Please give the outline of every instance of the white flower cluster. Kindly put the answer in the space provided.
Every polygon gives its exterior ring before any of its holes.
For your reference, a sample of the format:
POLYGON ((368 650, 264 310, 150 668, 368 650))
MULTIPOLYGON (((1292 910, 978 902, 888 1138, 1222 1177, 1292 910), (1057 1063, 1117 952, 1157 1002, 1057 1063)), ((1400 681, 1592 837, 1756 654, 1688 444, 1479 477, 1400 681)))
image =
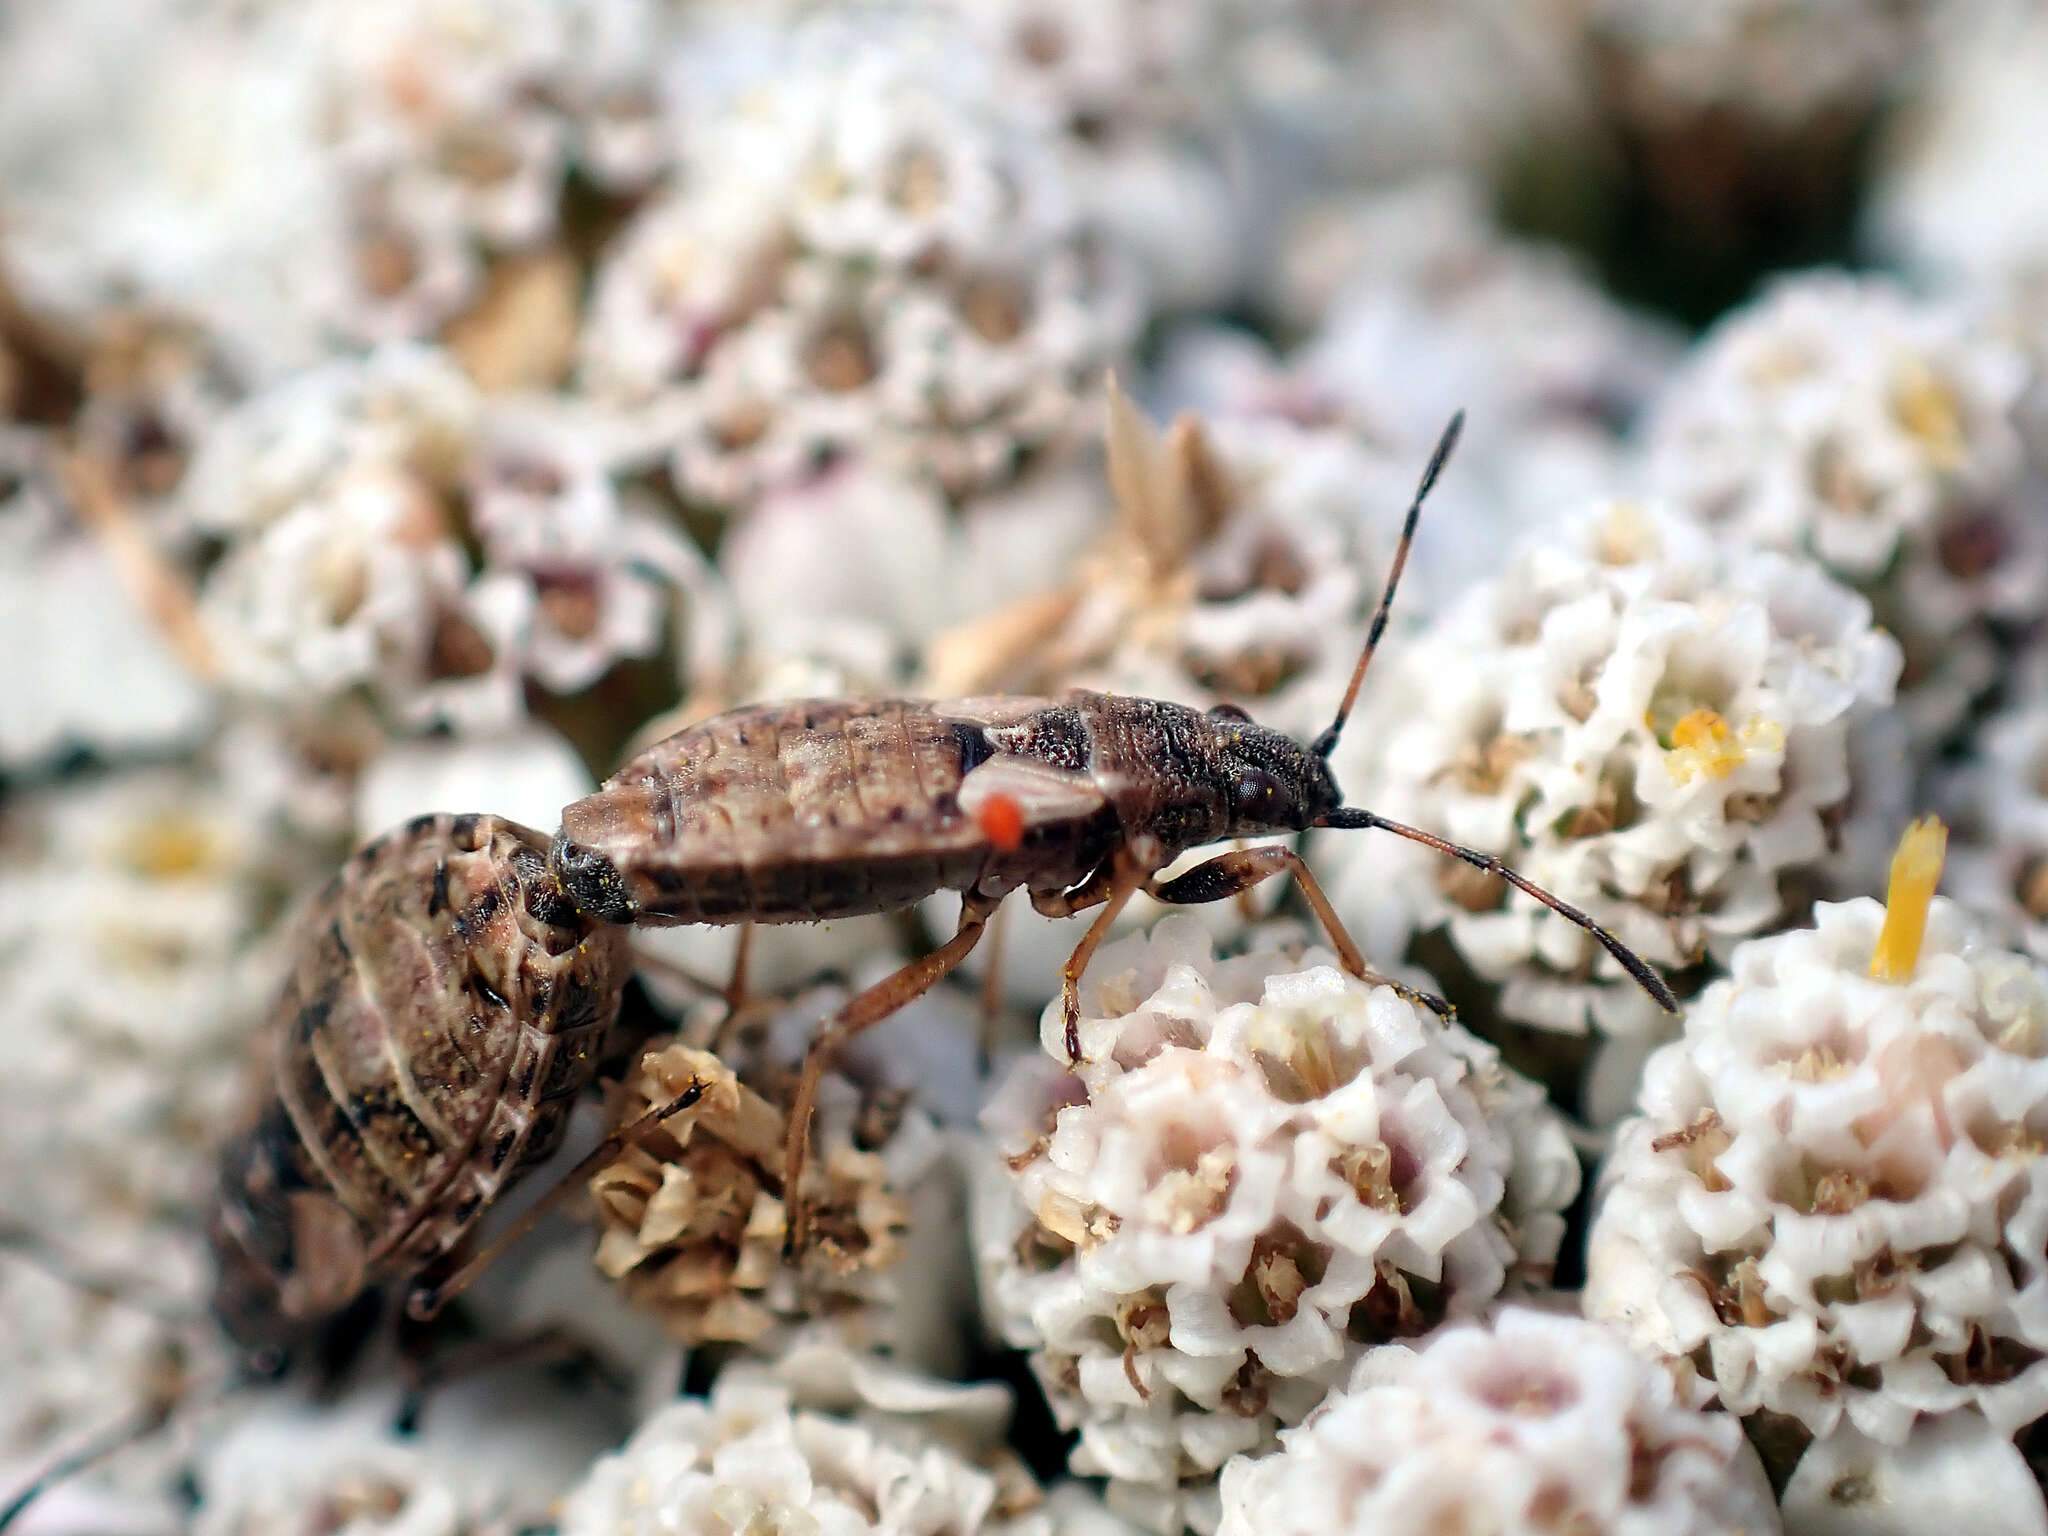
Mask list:
POLYGON ((1200 424, 1211 487, 1196 487, 1182 519, 1181 546, 1167 559, 1153 554, 1146 564, 1160 593, 1140 607, 1098 667, 1081 670, 1079 681, 1117 691, 1205 704, 1227 699, 1255 711, 1262 723, 1306 737, 1326 723, 1361 642, 1366 614, 1382 586, 1412 487, 1414 466, 1366 448, 1354 435, 1336 428, 1303 426, 1271 416, 1216 417, 1200 424))
POLYGON ((491 252, 531 250, 557 235, 566 178, 573 167, 606 191, 636 190, 665 169, 673 148, 656 77, 664 34, 660 7, 649 0, 437 0, 425 5, 399 0, 350 1, 329 16, 322 109, 354 257, 333 315, 343 329, 365 341, 429 337, 477 298, 491 252))
POLYGON ((433 1392, 410 1430, 397 1428, 407 1404, 389 1383, 359 1386, 336 1400, 322 1401, 298 1388, 269 1389, 224 1409, 236 1422, 205 1449, 194 1471, 199 1500, 188 1527, 197 1536, 474 1536, 477 1532, 550 1527, 559 1494, 618 1433, 603 1407, 533 1369, 503 1363, 433 1392))
POLYGON ((1951 853, 1952 891, 1958 901, 1987 923, 2001 941, 2022 949, 2039 961, 2048 962, 2048 709, 2033 701, 2048 672, 2048 651, 2015 668, 2010 680, 2015 703, 1986 717, 1972 739, 1972 753, 1951 778, 1950 791, 1957 813, 1959 840, 1951 853))
POLYGON ((1768 1408, 1825 1437, 1843 1423, 1890 1446, 1904 1442, 1918 1417, 1975 1408, 2004 1436, 2048 1414, 2048 1165, 2040 1143, 2048 1085, 2048 979, 2021 957, 1986 947, 1960 908, 1936 898, 1917 965, 1907 981, 1878 980, 1868 974, 1885 908, 1866 898, 1814 907, 1815 927, 1751 941, 1734 951, 1729 978, 1712 985, 1688 1014, 1684 1037, 1650 1057, 1641 1092, 1642 1117, 1623 1126, 1602 1176, 1604 1196, 1592 1231, 1586 1311, 1625 1326, 1640 1349, 1691 1365, 1725 1406, 1744 1416, 1768 1408))
POLYGON ((225 419, 195 462, 184 491, 194 521, 228 539, 228 552, 208 576, 201 597, 231 690, 303 709, 363 686, 400 726, 445 718, 470 729, 506 728, 523 716, 522 679, 557 693, 585 689, 621 658, 649 656, 661 646, 675 590, 688 591, 690 664, 715 671, 724 664, 723 605, 705 561, 674 527, 622 497, 604 424, 566 404, 480 400, 445 352, 396 343, 359 360, 335 361, 251 398, 225 419))
POLYGON ((1228 302, 1252 244, 1247 213, 1261 196, 1231 164, 1237 125, 1226 72, 1231 0, 1190 0, 1165 8, 1149 0, 946 0, 990 55, 993 89, 1046 125, 1081 209, 1140 264, 1155 302, 1180 311, 1228 302))
POLYGON ((1934 40, 1928 80, 1887 138, 1887 166, 1874 189, 1866 223, 1873 242, 1918 276, 1950 285, 1960 295, 1970 290, 2004 299, 2015 288, 2039 301, 2048 275, 2048 199, 2032 180, 2010 178, 2009 167, 2048 131, 2048 98, 2041 85, 2048 76, 2048 18, 2029 6, 1997 4, 1958 7, 1934 40))
POLYGON ((732 1366, 723 1371, 708 1398, 675 1402, 646 1421, 622 1450, 599 1461, 563 1504, 562 1536, 723 1536, 726 1532, 898 1536, 1052 1536, 1050 1517, 1031 1511, 1040 1494, 1020 1466, 980 1467, 931 1422, 961 1415, 971 1438, 977 1388, 950 1388, 868 1372, 866 1400, 847 1416, 798 1407, 798 1393, 759 1367, 732 1366))
POLYGON ((1129 342, 1141 313, 1115 252, 1090 241, 1047 137, 987 88, 987 58, 956 31, 927 16, 896 30, 816 23, 799 29, 760 78, 706 91, 689 123, 679 188, 640 213, 599 269, 582 348, 583 383, 606 401, 653 408, 653 430, 672 447, 671 474, 684 496, 725 508, 741 507, 763 490, 806 478, 834 457, 857 452, 958 495, 1013 477, 1025 457, 1073 435, 1089 385, 1129 342))
MULTIPOLYGON (((1888 703, 1899 665, 1897 645, 1873 627, 1869 605, 1806 562, 1716 539, 1706 528, 1656 509, 1620 503, 1525 543, 1497 579, 1471 591, 1400 659, 1396 684, 1337 756, 1338 779, 1377 811, 1489 853, 1592 916, 1656 966, 1684 971, 1783 918, 1787 876, 1842 877, 1855 847, 1844 820, 1889 814, 1851 756, 1855 727, 1888 703)), ((1389 867, 1419 930, 1447 922, 1454 946, 1481 977, 1502 984, 1501 1011, 1545 1028, 1627 1035, 1652 1032, 1662 1015, 1578 927, 1484 872, 1417 847, 1343 834, 1320 839, 1334 897, 1364 932, 1386 935, 1389 867)))
POLYGON ((1445 1327, 1417 1346, 1386 1345, 1363 1356, 1346 1389, 1334 1392, 1301 1426, 1281 1432, 1282 1451, 1264 1457, 1234 1459, 1222 1473, 1223 1518, 1217 1536, 1427 1536, 1450 1530, 1510 1533, 1569 1531, 1587 1536, 1686 1536, 1739 1531, 1761 1536, 1778 1530, 1777 1514, 1760 1465, 1732 1415, 1699 1413, 1679 1398, 1670 1373, 1632 1353, 1613 1330, 1573 1317, 1505 1306, 1487 1323, 1445 1327))
MULTIPOLYGON (((1406 461, 1420 462, 1453 412, 1463 409, 1472 425, 1439 498, 1438 519, 1500 528, 1502 537, 1624 483, 1623 434, 1664 386, 1680 355, 1677 338, 1661 324, 1616 303, 1557 249, 1509 237, 1487 211, 1486 189, 1468 179, 1440 175, 1309 205, 1287 228, 1267 277, 1268 302, 1306 333, 1277 376, 1242 375, 1237 385, 1289 403, 1294 411, 1345 426, 1406 461)), ((1486 570, 1486 560, 1467 556, 1467 570, 1486 570)))
POLYGON ((2014 415, 2029 377, 2025 358, 1955 304, 1916 300, 1888 280, 1821 274, 1783 281, 1763 299, 1720 324, 1704 341, 1658 406, 1649 431, 1649 474, 1656 491, 1715 526, 1763 545, 1808 554, 1868 596, 1906 649, 1905 694, 1918 743, 1949 730, 1996 670, 1986 622, 2031 615, 2048 593, 2048 521, 2042 518, 2039 487, 2025 482, 2023 445, 2014 415))
MULTIPOLYGON (((1277 1428, 1300 1421, 1368 1344, 1421 1333, 1446 1317, 1474 1316, 1517 1278, 1547 1274, 1579 1176, 1575 1156, 1538 1088, 1503 1069, 1492 1049, 1396 996, 1346 977, 1326 961, 1303 968, 1276 951, 1217 961, 1205 930, 1184 916, 1103 950, 1083 991, 1082 1060, 1071 1074, 1041 1057, 1019 1064, 982 1116, 1001 1166, 986 1168, 975 1214, 985 1305, 1009 1342, 1028 1349, 1061 1423, 1081 1430, 1073 1470, 1111 1478, 1111 1506, 1161 1531, 1215 1524, 1213 1474, 1231 1455, 1267 1449, 1277 1428)), ((1047 1052, 1064 1055, 1058 1006, 1046 1013, 1047 1052)))
POLYGON ((1427 442, 1459 403, 1495 432, 1575 418, 1612 429, 1626 422, 1661 383, 1678 354, 1676 339, 1658 323, 1620 307, 1558 248, 1509 237, 1489 212, 1483 186, 1467 178, 1439 174, 1311 206, 1291 226, 1273 264, 1271 302, 1296 324, 1322 327, 1300 356, 1309 378, 1371 421, 1427 442), (1419 402, 1388 373, 1392 370, 1426 386, 1419 402), (1450 334, 1432 342, 1433 328, 1450 334))

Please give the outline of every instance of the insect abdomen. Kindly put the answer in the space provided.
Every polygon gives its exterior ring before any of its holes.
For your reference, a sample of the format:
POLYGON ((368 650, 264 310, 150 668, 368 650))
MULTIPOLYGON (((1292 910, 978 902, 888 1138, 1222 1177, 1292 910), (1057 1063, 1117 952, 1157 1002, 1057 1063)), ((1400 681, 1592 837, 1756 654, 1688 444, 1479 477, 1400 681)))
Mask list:
POLYGON ((248 1346, 287 1345, 351 1302, 365 1287, 416 1273, 455 1247, 490 1200, 558 1143, 570 1104, 591 1079, 631 967, 623 933, 577 918, 548 869, 541 835, 495 817, 425 817, 359 851, 314 906, 268 1028, 268 1092, 251 1126, 225 1149, 213 1227, 221 1277, 215 1303, 229 1334, 248 1346))
POLYGON ((808 921, 900 909, 939 889, 971 886, 987 866, 990 852, 984 833, 958 804, 962 777, 990 750, 982 734, 912 700, 853 704, 815 700, 734 711, 669 737, 622 768, 597 793, 567 808, 553 857, 571 896, 583 910, 615 922, 715 923, 808 921))

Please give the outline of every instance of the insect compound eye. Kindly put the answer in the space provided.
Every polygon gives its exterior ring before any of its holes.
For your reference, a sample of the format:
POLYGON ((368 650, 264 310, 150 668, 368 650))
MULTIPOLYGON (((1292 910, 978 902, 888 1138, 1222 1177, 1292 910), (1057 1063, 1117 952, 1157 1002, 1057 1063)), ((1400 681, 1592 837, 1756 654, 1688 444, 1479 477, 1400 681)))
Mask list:
POLYGON ((1237 781, 1235 795, 1239 813, 1248 816, 1260 816, 1274 811, 1281 804, 1280 785, 1274 777, 1260 770, 1252 770, 1243 774, 1237 781))
POLYGON ((1244 708, 1234 703, 1224 702, 1211 706, 1207 712, 1209 718, 1247 722, 1251 722, 1251 716, 1244 708))

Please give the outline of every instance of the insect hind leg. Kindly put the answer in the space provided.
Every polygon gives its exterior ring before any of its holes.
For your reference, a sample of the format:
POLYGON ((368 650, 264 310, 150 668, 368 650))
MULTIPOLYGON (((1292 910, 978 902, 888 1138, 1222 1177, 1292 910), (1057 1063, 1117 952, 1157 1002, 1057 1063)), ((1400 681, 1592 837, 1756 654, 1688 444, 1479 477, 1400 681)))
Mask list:
POLYGON ((796 1093, 789 1108, 784 1154, 785 1262, 792 1262, 802 1247, 808 1223, 808 1210, 800 1189, 808 1155, 809 1133, 823 1070, 833 1053, 846 1041, 917 999, 960 965, 980 939, 999 900, 970 892, 965 898, 955 934, 936 951, 908 963, 852 997, 819 1028, 806 1053, 796 1093))
POLYGON ((1408 986, 1371 968, 1366 962, 1307 863, 1292 848, 1269 846, 1223 852, 1170 880, 1147 882, 1146 891, 1156 899, 1171 904, 1204 904, 1232 897, 1276 876, 1291 873, 1308 904, 1329 937, 1344 970, 1370 985, 1386 985, 1406 1000, 1447 1019, 1455 1017, 1455 1010, 1446 1000, 1408 986))

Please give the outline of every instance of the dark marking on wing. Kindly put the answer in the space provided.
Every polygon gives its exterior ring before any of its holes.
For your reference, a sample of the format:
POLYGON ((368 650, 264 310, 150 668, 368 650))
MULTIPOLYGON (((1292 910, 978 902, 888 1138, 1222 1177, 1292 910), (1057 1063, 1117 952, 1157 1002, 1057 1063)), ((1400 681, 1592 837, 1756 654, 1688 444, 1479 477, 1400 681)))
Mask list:
POLYGON ((447 862, 445 858, 437 861, 429 900, 426 910, 427 917, 437 917, 448 905, 449 871, 447 862))
POLYGON ((950 728, 961 755, 959 771, 963 777, 995 754, 996 749, 984 728, 962 722, 953 722, 950 728))
POLYGON ((562 977, 556 1019, 556 1033, 566 1033, 586 1029, 595 1024, 600 1016, 601 999, 597 990, 573 974, 562 977))
POLYGON ((298 1041, 310 1041, 323 1030, 335 1006, 339 978, 330 976, 320 993, 302 1003, 292 1020, 292 1028, 298 1041))
POLYGON ((475 937, 496 915, 502 904, 502 898, 496 887, 487 887, 473 900, 465 911, 455 917, 453 925, 457 936, 466 941, 475 937))

